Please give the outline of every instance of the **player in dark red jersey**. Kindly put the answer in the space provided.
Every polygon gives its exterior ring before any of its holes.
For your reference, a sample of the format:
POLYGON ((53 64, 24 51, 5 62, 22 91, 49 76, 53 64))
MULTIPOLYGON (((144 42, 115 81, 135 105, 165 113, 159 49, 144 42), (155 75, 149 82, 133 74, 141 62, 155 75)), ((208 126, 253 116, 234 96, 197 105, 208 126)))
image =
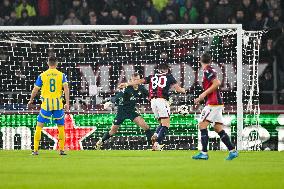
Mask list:
POLYGON ((200 96, 193 101, 198 105, 202 100, 206 99, 206 105, 201 113, 201 117, 199 121, 199 128, 201 132, 202 151, 198 154, 192 157, 194 159, 202 159, 207 160, 209 157, 207 153, 208 140, 209 140, 207 127, 211 122, 214 126, 214 129, 218 134, 223 143, 224 143, 230 152, 228 157, 225 159, 232 160, 238 156, 238 152, 234 148, 227 133, 223 129, 223 118, 222 113, 224 105, 222 99, 220 92, 219 87, 221 83, 217 77, 217 74, 213 67, 210 65, 212 61, 211 56, 206 53, 202 55, 200 60, 203 71, 203 80, 202 84, 204 89, 203 93, 199 95, 200 96))
POLYGON ((169 91, 172 87, 178 92, 185 93, 185 88, 180 87, 173 75, 169 73, 169 66, 166 64, 158 64, 158 73, 149 76, 141 79, 134 82, 125 83, 121 83, 119 86, 120 88, 124 88, 130 85, 145 84, 149 84, 149 98, 151 102, 151 107, 153 112, 155 116, 159 121, 160 125, 157 128, 152 138, 153 145, 152 149, 155 151, 160 151, 162 147, 162 142, 167 132, 170 125, 170 109, 168 100, 169 98, 169 91))

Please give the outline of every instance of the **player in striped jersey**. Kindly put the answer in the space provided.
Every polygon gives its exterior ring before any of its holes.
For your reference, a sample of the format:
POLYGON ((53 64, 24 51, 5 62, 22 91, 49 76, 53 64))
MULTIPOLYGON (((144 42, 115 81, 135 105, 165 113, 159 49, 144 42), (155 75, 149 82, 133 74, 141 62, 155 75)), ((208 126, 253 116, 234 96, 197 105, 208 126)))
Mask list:
POLYGON ((64 152, 65 135, 64 126, 64 118, 63 101, 62 103, 63 98, 62 93, 64 88, 64 93, 66 102, 65 106, 65 110, 69 112, 69 89, 66 76, 65 74, 57 70, 56 68, 58 64, 57 59, 51 56, 48 60, 49 69, 39 75, 35 83, 28 105, 32 104, 35 96, 36 96, 39 90, 41 90, 41 109, 38 116, 36 130, 34 136, 34 149, 31 155, 38 155, 39 144, 41 137, 41 131, 45 123, 50 123, 51 119, 53 118, 58 127, 59 134, 58 135, 60 155, 66 155, 64 152))

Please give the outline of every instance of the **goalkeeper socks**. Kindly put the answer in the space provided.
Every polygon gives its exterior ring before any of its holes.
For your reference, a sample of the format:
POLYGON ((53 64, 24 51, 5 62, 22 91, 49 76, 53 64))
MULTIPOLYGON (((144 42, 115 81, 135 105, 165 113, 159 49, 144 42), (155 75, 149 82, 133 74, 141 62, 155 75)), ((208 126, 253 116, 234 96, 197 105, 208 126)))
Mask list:
POLYGON ((208 130, 206 129, 202 129, 200 130, 201 132, 201 140, 202 148, 202 152, 207 152, 208 150, 207 149, 209 137, 208 134, 208 130))
POLYGON ((166 126, 161 126, 161 129, 159 131, 157 141, 160 145, 161 144, 167 133, 168 129, 166 126))
POLYGON ((225 144, 229 151, 233 150, 234 148, 231 142, 229 137, 225 131, 223 130, 218 133, 218 134, 220 137, 221 141, 225 144))
POLYGON ((153 135, 151 129, 150 131, 150 127, 149 129, 145 130, 145 134, 148 142, 150 144, 151 143, 151 139, 152 135, 153 135))
POLYGON ((110 138, 111 136, 108 131, 103 135, 102 140, 102 142, 104 142, 110 138))
POLYGON ((36 130, 34 134, 34 151, 38 151, 39 147, 39 143, 41 139, 41 132, 42 128, 40 126, 36 126, 36 130))
POLYGON ((64 151, 65 139, 65 131, 64 126, 58 126, 58 130, 59 132, 58 136, 59 144, 59 150, 64 151))

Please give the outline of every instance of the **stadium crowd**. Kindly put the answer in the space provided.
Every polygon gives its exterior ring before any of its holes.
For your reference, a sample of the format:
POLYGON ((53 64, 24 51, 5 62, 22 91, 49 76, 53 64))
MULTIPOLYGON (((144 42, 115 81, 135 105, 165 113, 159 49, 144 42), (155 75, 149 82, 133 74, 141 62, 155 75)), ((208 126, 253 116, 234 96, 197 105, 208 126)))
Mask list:
POLYGON ((279 0, 187 0, 97 0, 62 0, 58 1, 54 0, 1 0, 0 13, 0 25, 25 25, 82 24, 133 24, 171 24, 175 23, 188 24, 200 23, 202 24, 217 23, 221 24, 230 23, 242 23, 245 30, 258 30, 281 26, 283 21, 283 15, 282 15, 284 3, 279 0))
MULTIPOLYGON (((284 93, 280 93, 284 90, 284 32, 283 28, 284 16, 284 1, 278 0, 59 0, 0 0, 0 25, 79 25, 83 24, 92 25, 113 25, 128 24, 132 25, 143 24, 174 24, 178 23, 183 24, 218 24, 235 23, 242 24, 245 30, 261 30, 265 29, 278 28, 267 34, 263 39, 260 52, 261 58, 260 62, 265 62, 269 64, 260 78, 260 89, 263 91, 272 91, 276 88, 279 93, 278 98, 279 103, 284 103, 284 93), (278 82, 276 87, 272 85, 273 81, 273 63, 277 59, 278 82)), ((273 98, 271 94, 261 94, 261 99, 263 103, 268 104, 273 103, 273 98)))

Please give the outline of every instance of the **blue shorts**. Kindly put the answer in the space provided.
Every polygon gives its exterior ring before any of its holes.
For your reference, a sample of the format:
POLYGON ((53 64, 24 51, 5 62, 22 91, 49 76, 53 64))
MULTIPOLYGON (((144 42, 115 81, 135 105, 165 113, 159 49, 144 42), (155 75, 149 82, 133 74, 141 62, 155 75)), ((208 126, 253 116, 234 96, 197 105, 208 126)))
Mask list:
POLYGON ((37 119, 38 122, 45 123, 50 123, 52 119, 57 125, 64 125, 65 120, 64 117, 64 112, 63 110, 59 110, 47 111, 43 109, 41 109, 37 119))

